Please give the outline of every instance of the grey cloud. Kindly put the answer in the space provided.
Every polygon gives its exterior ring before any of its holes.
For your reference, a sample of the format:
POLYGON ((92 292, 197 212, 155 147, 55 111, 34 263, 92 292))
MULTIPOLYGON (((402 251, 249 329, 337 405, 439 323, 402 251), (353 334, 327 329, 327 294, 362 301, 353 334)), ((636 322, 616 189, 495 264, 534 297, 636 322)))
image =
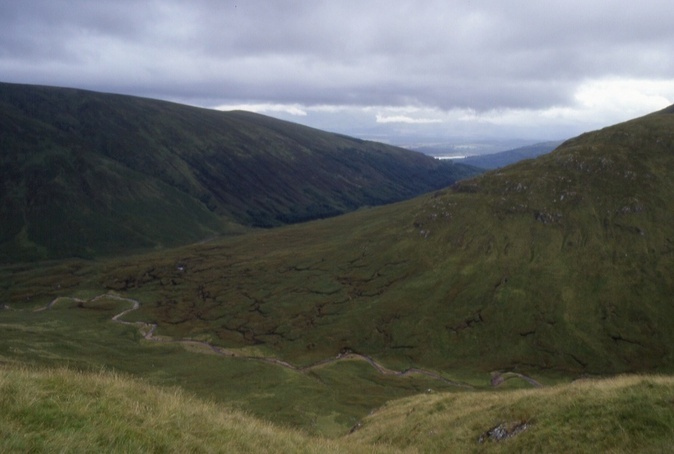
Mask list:
POLYGON ((133 9, 134 2, 122 1, 108 4, 83 0, 65 1, 28 1, 22 2, 5 1, 0 3, 0 44, 3 54, 29 59, 37 57, 57 59, 66 56, 76 50, 74 44, 95 37, 108 37, 109 39, 134 40, 143 29, 142 22, 133 9))
POLYGON ((674 69, 674 13, 666 1, 641 2, 613 1, 597 3, 573 0, 548 2, 502 1, 291 1, 232 0, 156 1, 0 0, 0 78, 13 81, 67 85, 216 104, 228 101, 352 105, 422 105, 448 109, 540 108, 571 103, 575 86, 588 78, 610 76, 672 78, 674 69))

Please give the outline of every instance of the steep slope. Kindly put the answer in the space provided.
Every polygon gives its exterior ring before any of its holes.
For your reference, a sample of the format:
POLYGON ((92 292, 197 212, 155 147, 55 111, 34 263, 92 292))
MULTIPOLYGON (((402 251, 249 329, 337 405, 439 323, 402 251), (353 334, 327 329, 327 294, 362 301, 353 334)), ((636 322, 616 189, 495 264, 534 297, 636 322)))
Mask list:
POLYGON ((451 312, 444 324, 451 342, 467 356, 499 359, 505 367, 521 364, 596 372, 638 370, 660 367, 672 368, 672 336, 666 321, 674 316, 672 304, 674 260, 672 255, 674 188, 674 119, 670 109, 585 135, 568 141, 551 154, 455 186, 453 190, 428 200, 415 222, 437 246, 443 244, 443 268, 455 274, 447 277, 445 304, 451 312), (463 222, 470 210, 470 221, 463 222))
POLYGON ((427 202, 416 223, 432 235, 434 243, 447 244, 445 268, 457 271, 447 288, 452 314, 445 323, 453 341, 464 349, 464 354, 506 359, 504 365, 526 364, 593 372, 631 371, 673 366, 672 334, 667 322, 674 316, 670 295, 674 294, 674 259, 672 255, 674 190, 674 118, 671 107, 658 113, 571 139, 549 155, 455 185, 454 190, 427 202), (470 223, 461 224, 467 206, 473 212, 470 223), (474 343, 473 338, 489 339, 474 343))
POLYGON ((118 253, 134 249, 185 244, 218 233, 241 230, 240 226, 269 227, 339 214, 359 207, 396 201, 447 185, 475 171, 467 167, 446 165, 418 153, 329 133, 246 112, 221 112, 147 99, 77 90, 1 83, 0 88, 0 173, 3 177, 0 186, 0 261, 118 253))

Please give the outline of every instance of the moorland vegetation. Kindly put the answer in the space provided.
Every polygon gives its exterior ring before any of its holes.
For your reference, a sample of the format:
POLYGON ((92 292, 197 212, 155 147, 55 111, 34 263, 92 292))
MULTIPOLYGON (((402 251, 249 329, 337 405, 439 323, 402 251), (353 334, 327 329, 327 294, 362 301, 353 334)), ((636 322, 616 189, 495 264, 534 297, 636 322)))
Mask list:
POLYGON ((528 450, 590 451, 660 451, 671 444, 673 414, 671 379, 657 374, 671 374, 674 364, 671 299, 674 273, 674 179, 674 107, 571 139, 549 154, 455 183, 450 187, 388 206, 363 209, 345 215, 145 253, 87 260, 79 258, 5 264, 0 275, 3 373, 24 373, 17 364, 28 364, 37 383, 62 365, 89 374, 104 368, 141 378, 153 386, 179 386, 203 399, 227 404, 228 409, 302 429, 304 436, 326 436, 370 449, 435 451, 528 450), (650 373, 604 381, 585 378, 650 373), (498 433, 514 435, 497 442, 498 433))

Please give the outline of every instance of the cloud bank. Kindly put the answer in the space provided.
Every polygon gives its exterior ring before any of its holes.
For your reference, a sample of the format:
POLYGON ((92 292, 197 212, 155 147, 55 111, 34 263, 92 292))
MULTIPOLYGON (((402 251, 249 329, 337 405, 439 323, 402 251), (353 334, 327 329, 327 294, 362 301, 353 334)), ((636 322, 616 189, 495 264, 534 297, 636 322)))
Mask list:
POLYGON ((397 126, 430 128, 436 133, 506 134, 508 126, 521 135, 539 127, 540 137, 573 133, 663 108, 674 101, 674 11, 669 2, 612 0, 591 3, 574 0, 540 2, 483 0, 425 1, 227 0, 127 0, 107 1, 69 0, 0 1, 0 81, 69 86, 167 99, 202 106, 242 106, 334 129, 397 126), (417 110, 400 114, 399 108, 417 110))

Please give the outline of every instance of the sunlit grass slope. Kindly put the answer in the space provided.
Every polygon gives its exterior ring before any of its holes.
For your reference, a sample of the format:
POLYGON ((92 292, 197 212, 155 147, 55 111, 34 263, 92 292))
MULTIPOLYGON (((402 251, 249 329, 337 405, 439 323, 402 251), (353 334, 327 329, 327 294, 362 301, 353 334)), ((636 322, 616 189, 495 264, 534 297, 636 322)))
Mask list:
POLYGON ((364 420, 361 428, 352 435, 349 440, 371 443, 375 442, 398 448, 410 448, 423 452, 539 452, 560 453, 564 452, 661 453, 670 452, 674 439, 674 378, 658 376, 620 376, 612 379, 586 380, 544 389, 456 394, 430 394, 392 402, 364 420), (499 427, 511 436, 500 440, 496 433, 499 427))
POLYGON ((270 453, 313 452, 384 452, 354 442, 342 443, 315 438, 256 419, 240 411, 234 411, 214 403, 198 399, 176 388, 166 389, 154 387, 140 381, 109 373, 79 373, 63 369, 45 370, 0 367, 0 452, 163 452, 181 453, 194 452, 266 452, 270 453))
POLYGON ((0 367, 0 451, 7 452, 353 452, 611 452, 615 453, 668 452, 674 440, 674 378, 653 376, 628 376, 605 380, 587 380, 545 389, 496 392, 474 392, 459 394, 433 393, 391 402, 363 420, 352 433, 328 440, 285 428, 198 398, 175 388, 160 388, 116 374, 76 372, 64 369, 30 369, 6 364, 0 367))

